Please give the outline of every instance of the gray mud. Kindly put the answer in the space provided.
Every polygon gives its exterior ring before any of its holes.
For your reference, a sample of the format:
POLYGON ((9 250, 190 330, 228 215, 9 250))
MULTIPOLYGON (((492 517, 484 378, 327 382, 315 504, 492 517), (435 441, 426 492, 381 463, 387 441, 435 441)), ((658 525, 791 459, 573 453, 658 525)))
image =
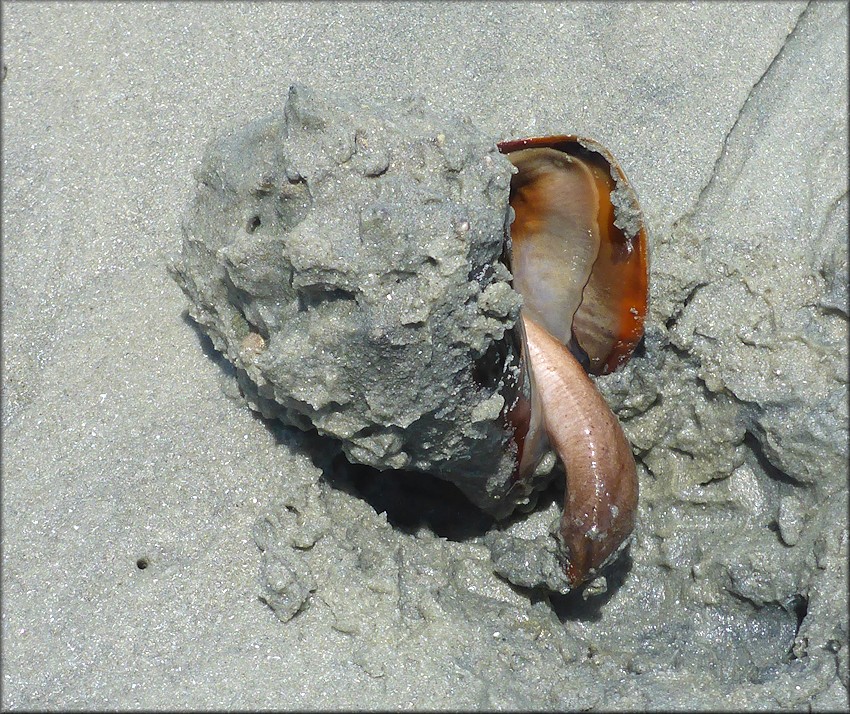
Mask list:
POLYGON ((183 253, 171 271, 191 301, 190 313, 237 370, 240 385, 253 409, 289 425, 319 432, 341 448, 350 461, 378 468, 429 472, 456 483, 474 503, 504 516, 518 499, 507 497, 516 453, 500 416, 519 380, 519 351, 512 332, 522 299, 510 288, 510 275, 503 262, 510 212, 508 201, 512 164, 497 151, 494 141, 467 121, 443 119, 427 109, 422 99, 411 98, 378 108, 293 85, 283 111, 223 137, 210 147, 196 176, 200 188, 185 220, 183 253))
MULTIPOLYGON (((547 522, 557 519, 557 499, 530 516, 495 524, 434 552, 427 529, 405 534, 380 509, 345 497, 319 476, 282 484, 283 497, 254 532, 263 555, 260 596, 285 623, 318 600, 333 612, 333 628, 364 639, 357 656, 372 676, 385 676, 387 647, 404 632, 404 643, 424 628, 482 607, 479 591, 516 608, 497 627, 516 657, 528 658, 547 671, 593 659, 596 636, 610 644, 617 629, 617 662, 633 675, 653 671, 675 646, 700 663, 700 674, 743 689, 764 692, 799 681, 820 682, 835 665, 846 669, 846 617, 837 612, 821 621, 825 583, 846 578, 846 534, 832 529, 846 507, 846 280, 835 268, 846 263, 846 242, 838 228, 847 167, 824 159, 803 171, 816 178, 809 204, 817 219, 736 190, 749 171, 760 175, 788 160, 795 169, 811 143, 826 157, 839 155, 836 124, 813 116, 799 148, 752 141, 752 119, 745 113, 730 136, 714 177, 693 211, 653 244, 652 284, 665 287, 654 303, 644 351, 620 373, 600 381, 639 454, 642 494, 636 541, 605 579, 563 601, 534 587, 562 588, 547 522), (606 612, 588 640, 556 624, 574 611, 606 612), (391 636, 373 631, 368 614, 381 611, 398 626, 391 636), (794 291, 776 291, 777 263, 790 275, 794 291), (510 596, 493 571, 526 589, 510 596), (752 223, 741 225, 742 200, 753 213, 752 223), (740 311, 735 324, 717 319, 735 307, 740 311), (765 230, 765 226, 785 226, 797 239, 765 230)), ((193 303, 190 312, 235 366, 248 403, 263 414, 330 440, 352 461, 396 472, 388 478, 417 479, 411 467, 456 482, 472 500, 500 516, 511 464, 494 470, 492 455, 502 456, 500 382, 479 385, 473 375, 488 353, 517 360, 509 337, 519 304, 501 260, 510 170, 486 136, 467 122, 436 117, 414 100, 375 109, 293 87, 284 111, 214 143, 198 172, 199 192, 185 223, 184 252, 173 273, 193 303)), ((781 108, 776 105, 779 80, 767 80, 755 96, 778 128, 799 108, 783 86, 781 108)), ((571 709, 592 695, 585 684, 576 692, 552 679, 552 705, 571 709)), ((346 463, 317 458, 326 473, 347 471, 346 463)), ((412 489, 398 488, 397 498, 418 498, 412 489)), ((327 450, 316 440, 312 454, 327 450)))
MULTIPOLYGON (((3 9, 3 428, 2 707, 11 710, 119 709, 788 710, 848 711, 848 483, 847 12, 846 3, 749 3, 337 4, 4 4, 3 9), (180 248, 180 213, 196 192, 189 174, 215 133, 282 110, 293 81, 386 105, 419 91, 441 123, 463 113, 474 123, 454 129, 473 141, 571 132, 596 138, 616 155, 640 196, 651 234, 651 307, 645 345, 624 370, 599 381, 635 449, 642 493, 633 543, 601 589, 559 597, 511 585, 494 573, 489 549, 505 538, 544 539, 559 509, 557 489, 542 492, 534 510, 496 522, 441 480, 347 464, 336 450, 368 420, 368 410, 349 408, 350 425, 334 425, 330 401, 308 405, 340 437, 327 437, 251 416, 235 378, 259 343, 253 337, 227 362, 181 315, 187 302, 162 266, 180 248)), ((457 314, 482 325, 480 294, 504 280, 495 273, 456 303, 457 314)), ((250 218, 221 208, 210 223, 243 232, 250 218)), ((502 303, 485 339, 499 339, 515 316, 502 303)), ((413 455, 399 423, 385 453, 413 455)), ((382 447, 363 432, 363 461, 382 458, 382 447)), ((377 310, 373 314, 401 326, 401 310, 377 310)), ((481 262, 495 265, 496 247, 481 262)))

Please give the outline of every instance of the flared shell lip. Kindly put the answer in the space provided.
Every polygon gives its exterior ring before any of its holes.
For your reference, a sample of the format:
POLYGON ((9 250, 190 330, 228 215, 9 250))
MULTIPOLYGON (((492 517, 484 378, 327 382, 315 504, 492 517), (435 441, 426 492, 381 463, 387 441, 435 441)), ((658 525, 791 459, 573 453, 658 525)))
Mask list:
POLYGON ((535 147, 546 147, 564 151, 560 145, 568 145, 577 144, 590 151, 596 152, 604 157, 611 168, 617 172, 617 177, 624 181, 628 182, 624 172, 617 161, 608 149, 593 139, 579 135, 567 134, 563 135, 556 135, 506 140, 496 143, 500 153, 506 154, 518 150, 535 147))
POLYGON ((609 354, 589 371, 595 374, 609 374, 626 364, 643 337, 645 320, 648 308, 648 239, 645 225, 636 194, 622 168, 610 151, 598 142, 590 138, 572 134, 564 134, 507 140, 496 143, 498 149, 502 155, 529 148, 550 148, 573 155, 595 155, 601 157, 607 166, 614 184, 626 190, 638 215, 638 230, 631 236, 621 229, 622 245, 619 253, 624 256, 623 262, 629 265, 627 280, 629 288, 619 309, 619 328, 609 354))

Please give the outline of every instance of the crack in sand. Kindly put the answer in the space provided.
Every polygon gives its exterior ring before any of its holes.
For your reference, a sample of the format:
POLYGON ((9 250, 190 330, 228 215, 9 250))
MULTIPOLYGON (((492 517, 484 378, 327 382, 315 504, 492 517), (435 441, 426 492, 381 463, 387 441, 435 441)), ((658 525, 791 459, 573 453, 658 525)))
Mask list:
POLYGON ((676 223, 682 223, 692 218, 701 206, 706 195, 713 186, 720 172, 727 154, 728 143, 757 93, 758 89, 773 70, 779 60, 783 55, 791 39, 797 36, 799 28, 810 10, 811 2, 808 2, 798 16, 792 28, 786 35, 781 44, 764 70, 748 92, 737 113, 735 119, 722 140, 721 146, 709 177, 707 181, 701 189, 691 209, 680 218, 676 223))

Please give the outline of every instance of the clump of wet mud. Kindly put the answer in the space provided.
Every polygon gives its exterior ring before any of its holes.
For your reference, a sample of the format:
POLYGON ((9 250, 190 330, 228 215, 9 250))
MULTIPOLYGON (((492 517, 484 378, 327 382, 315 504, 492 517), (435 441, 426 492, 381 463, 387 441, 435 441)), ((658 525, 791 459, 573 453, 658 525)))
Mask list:
POLYGON ((350 461, 378 468, 427 472, 456 483, 474 503, 502 516, 514 507, 507 495, 514 463, 509 432, 500 418, 510 381, 516 382, 518 351, 512 332, 521 303, 502 259, 511 212, 508 204, 511 167, 490 138, 466 121, 435 116, 418 98, 372 107, 293 86, 283 113, 262 119, 213 143, 197 173, 198 193, 185 219, 183 252, 171 270, 191 302, 190 313, 235 368, 249 404, 264 415, 335 440, 350 461))

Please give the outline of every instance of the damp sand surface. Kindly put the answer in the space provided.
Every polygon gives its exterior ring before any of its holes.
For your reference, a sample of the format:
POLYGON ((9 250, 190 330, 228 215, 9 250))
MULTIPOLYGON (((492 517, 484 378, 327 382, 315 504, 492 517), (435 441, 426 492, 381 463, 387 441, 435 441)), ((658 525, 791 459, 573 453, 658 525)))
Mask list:
POLYGON ((847 707, 847 9, 845 3, 603 4, 39 4, 3 5, 2 706, 11 709, 695 709, 839 709, 847 707), (439 482, 348 468, 312 437, 254 416, 241 399, 232 371, 185 315, 187 303, 165 267, 181 245, 181 221, 197 187, 192 177, 210 140, 283 106, 292 82, 380 102, 419 93, 437 114, 464 115, 495 140, 558 133, 592 136, 614 152, 639 194, 651 235, 651 306, 645 348, 623 372, 600 381, 638 455, 642 503, 629 562, 603 595, 548 597, 512 587, 493 574, 487 544, 494 531, 538 538, 557 511, 557 492, 542 496, 535 513, 497 525, 439 482))

